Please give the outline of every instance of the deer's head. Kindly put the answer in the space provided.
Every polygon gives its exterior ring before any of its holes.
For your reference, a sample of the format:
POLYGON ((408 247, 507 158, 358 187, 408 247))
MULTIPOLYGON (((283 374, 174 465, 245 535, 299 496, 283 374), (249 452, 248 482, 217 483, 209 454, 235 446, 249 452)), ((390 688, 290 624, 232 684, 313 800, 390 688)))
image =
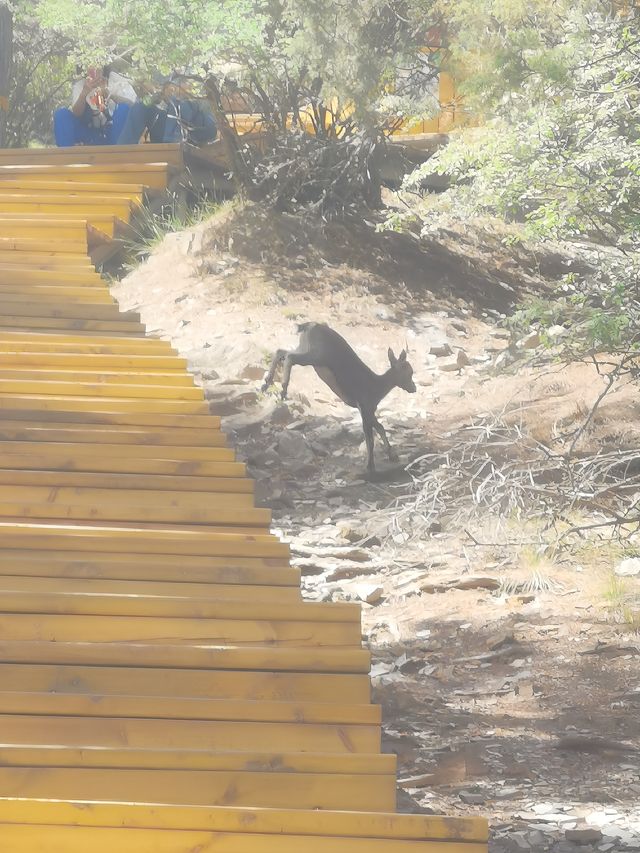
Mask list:
POLYGON ((407 358, 407 353, 404 348, 398 357, 395 356, 391 348, 389 348, 388 355, 393 377, 395 381, 395 385, 410 393, 416 392, 416 386, 413 380, 413 369, 407 358))

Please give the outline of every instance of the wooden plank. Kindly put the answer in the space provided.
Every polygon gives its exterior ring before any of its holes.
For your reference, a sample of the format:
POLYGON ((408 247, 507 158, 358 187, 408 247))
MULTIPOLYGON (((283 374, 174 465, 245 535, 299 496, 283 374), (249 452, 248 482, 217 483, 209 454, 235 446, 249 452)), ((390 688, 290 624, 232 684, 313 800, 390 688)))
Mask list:
MULTIPOLYGON (((187 648, 193 645, 240 648, 258 646, 301 649, 329 647, 333 648, 360 647, 361 635, 359 622, 315 620, 312 613, 296 621, 294 615, 289 619, 268 619, 268 613, 260 618, 205 618, 202 614, 213 606, 204 602, 192 617, 186 616, 184 602, 175 602, 174 609, 183 614, 181 618, 153 614, 167 609, 162 602, 148 598, 129 608, 115 597, 100 596, 93 602, 82 600, 74 601, 74 596, 62 594, 38 596, 7 592, 6 612, 0 613, 0 633, 4 640, 14 642, 80 643, 90 638, 91 643, 114 643, 126 647, 127 643, 183 646, 187 648), (119 616, 117 611, 146 610, 148 614, 137 616, 119 616), (45 601, 50 601, 51 613, 41 613, 45 601), (27 612, 9 612, 22 606, 27 612)), ((245 606, 248 613, 255 612, 245 603, 224 602, 237 613, 245 606)), ((261 604, 265 610, 271 609, 267 604, 261 604)))
MULTIPOLYGON (((46 241, 58 239, 63 240, 80 241, 86 238, 86 217, 79 215, 73 218, 60 219, 56 217, 20 216, 0 215, 0 219, 2 226, 2 237, 15 237, 27 240, 38 240, 42 238, 46 241)), ((44 249, 40 251, 48 251, 44 249)))
MULTIPOLYGON (((57 635, 61 640, 65 635, 75 636, 86 620, 95 624, 95 639, 99 640, 100 632, 113 630, 115 636, 119 636, 122 627, 130 623, 134 632, 148 633, 150 637, 183 629, 185 639, 196 639, 211 629, 207 621, 219 622, 222 627, 213 626, 216 631, 231 630, 228 624, 233 622, 278 623, 309 622, 310 636, 302 638, 301 645, 310 644, 315 625, 336 623, 347 626, 348 642, 360 644, 360 606, 355 604, 315 602, 281 603, 216 601, 211 599, 198 600, 183 593, 172 596, 151 596, 141 586, 137 596, 91 590, 39 589, 19 589, 0 578, 1 606, 0 623, 6 627, 8 637, 12 624, 29 633, 54 631, 64 616, 69 616, 68 625, 62 625, 57 635), (30 626, 17 614, 29 614, 34 616, 30 626), (99 616, 94 621, 74 616, 99 616), (186 619, 194 622, 191 626, 182 623, 186 619), (121 617, 111 619, 106 616, 121 617)), ((252 631, 265 636, 273 627, 254 624, 247 629, 247 639, 252 631)), ((320 636, 317 644, 333 645, 320 636)))
MULTIPOLYGON (((50 744, 74 746, 153 748, 195 749, 205 751, 260 751, 266 743, 273 752, 377 753, 380 749, 380 727, 376 725, 344 725, 293 722, 279 723, 138 718, 57 716, 48 718, 45 727, 40 715, 6 715, 2 719, 2 743, 33 746, 50 744)), ((0 790, 6 792, 8 787, 0 782, 0 790)), ((311 654, 313 650, 304 649, 305 653, 311 654)))
POLYGON ((36 304, 24 297, 20 300, 11 299, 11 295, 0 291, 0 313, 25 317, 54 318, 90 320, 109 320, 121 322, 131 321, 135 323, 140 323, 140 315, 136 312, 122 312, 114 300, 105 304, 101 302, 75 303, 58 299, 48 300, 42 298, 38 299, 36 304))
POLYGON ((38 369, 25 365, 23 369, 5 367, 1 374, 4 379, 11 380, 18 380, 27 379, 36 382, 59 382, 68 383, 73 380, 82 383, 97 383, 116 388, 121 385, 140 386, 144 384, 167 388, 174 387, 197 388, 191 375, 183 371, 165 372, 148 372, 137 370, 131 370, 119 372, 79 369, 59 370, 38 369))
MULTIPOLYGON (((1 745, 0 750, 0 767, 69 767, 104 768, 218 770, 273 772, 366 775, 378 776, 395 774, 396 756, 384 754, 283 753, 242 751, 214 753, 198 750, 165 749, 161 747, 146 749, 118 747, 108 749, 87 747, 81 749, 55 745, 32 747, 1 745)), ((317 705, 329 713, 341 706, 317 705)), ((253 703, 243 705, 264 705, 269 708, 269 703, 253 703)), ((243 703, 227 703, 241 707, 243 703)), ((272 703, 285 705, 289 703, 272 703)))
POLYGON ((230 448, 215 446, 167 446, 114 444, 102 443, 97 446, 72 443, 54 442, 40 442, 36 444, 32 442, 0 441, 0 456, 6 458, 11 454, 34 453, 45 460, 49 454, 52 459, 88 457, 92 458, 97 454, 103 457, 113 457, 141 459, 158 459, 182 461, 202 461, 213 462, 232 461, 236 453, 230 448))
MULTIPOLYGON (((465 853, 480 853, 485 850, 488 837, 488 824, 485 818, 475 816, 450 818, 437 815, 409 815, 297 810, 181 807, 165 805, 160 809, 153 805, 127 804, 110 805, 93 802, 34 801, 0 798, 0 821, 10 823, 38 824, 101 828, 105 827, 154 828, 185 830, 201 830, 222 833, 242 833, 246 844, 253 834, 275 836, 279 844, 282 836, 294 834, 299 835, 297 853, 311 849, 305 845, 315 836, 333 837, 334 844, 347 837, 370 839, 465 841, 484 846, 468 849, 465 853)), ((438 848, 415 848, 425 853, 462 853, 453 847, 442 846, 438 848)), ((187 853, 188 847, 174 847, 171 852, 187 853)), ((328 853, 339 853, 340 847, 326 847, 328 853)), ((396 852, 402 848, 379 848, 396 852)), ((368 853, 365 848, 356 849, 357 853, 368 853)), ((86 850, 95 849, 89 845, 86 850)))
MULTIPOLYGON (((198 583, 189 581, 186 577, 177 576, 173 582, 149 580, 145 577, 122 580, 103 579, 100 573, 104 571, 104 566, 88 577, 63 576, 61 565, 47 566, 42 562, 40 570, 49 572, 49 577, 33 576, 19 573, 30 571, 36 572, 38 568, 30 567, 10 556, 4 566, 5 573, 13 570, 14 574, 0 573, 0 589, 25 593, 43 593, 47 592, 102 595, 141 596, 186 600, 193 599, 206 602, 222 602, 237 601, 285 605, 302 601, 294 572, 287 577, 290 586, 270 585, 268 570, 260 569, 261 576, 256 575, 251 583, 219 583, 214 576, 209 582, 198 583)), ((89 570, 84 564, 74 564, 80 567, 89 570)), ((280 575, 276 579, 282 583, 280 575)))
POLYGON ((317 774, 237 771, 177 770, 154 769, 150 770, 98 768, 38 768, 34 774, 34 768, 0 768, 0 789, 8 796, 79 798, 83 796, 103 801, 142 801, 161 802, 169 800, 178 804, 193 805, 251 805, 260 807, 339 808, 377 811, 393 809, 395 803, 395 778, 391 775, 317 774))
MULTIPOLYGON (((4 287, 42 286, 55 287, 105 287, 104 283, 86 256, 78 255, 78 265, 62 264, 58 270, 55 263, 49 264, 48 260, 42 261, 40 269, 36 261, 26 261, 22 266, 20 262, 21 253, 15 251, 11 257, 16 261, 10 265, 4 264, 0 267, 0 284, 4 287)), ((24 254, 25 259, 31 256, 24 254)))
MULTIPOLYGON (((29 301, 53 302, 58 299, 67 302, 101 302, 108 305, 117 304, 105 287, 90 286, 88 283, 83 285, 58 285, 53 287, 40 284, 25 284, 0 282, 0 299, 4 302, 24 302, 26 296, 29 301)), ((20 361, 16 357, 15 361, 20 361)))
POLYGON ((9 470, 24 470, 28 471, 39 470, 118 474, 134 474, 199 477, 209 479, 222 479, 242 477, 246 471, 243 463, 232 461, 209 462, 186 460, 141 459, 122 457, 115 457, 110 459, 83 457, 62 457, 57 460, 48 455, 40 456, 32 450, 23 454, 7 454, 4 459, 0 458, 0 469, 9 470))
POLYGON ((170 169, 166 164, 140 164, 124 165, 115 163, 96 166, 69 165, 49 166, 0 166, 0 182, 5 178, 13 179, 18 178, 24 179, 33 178, 37 180, 50 179, 75 182, 108 183, 120 183, 125 182, 160 190, 165 189, 169 181, 170 169))
POLYGON ((25 523, 0 521, 0 540, 5 548, 33 550, 95 551, 102 553, 118 553, 193 556, 210 556, 229 557, 235 556, 289 558, 289 547, 269 534, 245 534, 196 529, 172 529, 168 527, 108 527, 25 523))
MULTIPOLYGON (((97 305, 108 305, 118 309, 116 301, 105 287, 70 287, 48 288, 11 284, 0 284, 0 311, 7 313, 14 313, 26 304, 37 303, 37 310, 40 312, 44 306, 97 305)), ((66 307, 54 309, 60 312, 66 311, 66 307)), ((114 316, 118 316, 114 310, 114 316)))
POLYGON ((37 235, 26 237, 9 235, 3 226, 3 236, 0 236, 0 252, 25 252, 32 253, 39 250, 56 254, 65 254, 72 253, 86 256, 88 251, 88 235, 85 224, 85 231, 84 235, 73 236, 71 231, 69 231, 70 236, 57 239, 54 233, 49 232, 45 238, 37 235))
POLYGON ((79 351, 96 354, 131 354, 135 353, 150 354, 177 355, 176 351, 168 341, 156 338, 147 337, 140 341, 131 341, 126 337, 114 335, 96 342, 92 337, 82 333, 68 334, 42 333, 42 334, 17 332, 4 332, 0 334, 0 352, 8 351, 17 352, 64 352, 79 351))
POLYGON ((115 848, 121 853, 187 853, 215 849, 216 853, 273 853, 274 845, 279 853, 390 853, 486 853, 487 845, 462 842, 337 837, 332 834, 328 837, 284 834, 275 841, 273 835, 219 833, 215 830, 207 831, 77 827, 40 825, 36 827, 14 823, 1 827, 0 842, 12 853, 85 853, 90 850, 94 853, 111 853, 115 848))
POLYGON ((187 369, 187 359, 171 355, 121 355, 85 353, 81 351, 63 353, 59 352, 40 353, 36 352, 8 352, 0 347, 0 364, 4 369, 17 367, 58 370, 68 369, 94 371, 98 369, 106 371, 144 371, 145 376, 160 373, 173 374, 181 373, 187 369))
POLYGON ((144 189, 143 185, 94 183, 83 183, 68 181, 18 179, 14 180, 7 179, 0 182, 0 195, 4 193, 12 193, 16 191, 41 192, 49 194, 59 194, 82 197, 86 194, 93 195, 99 194, 103 196, 113 195, 127 198, 136 203, 141 203, 144 196, 144 189))
POLYGON ((26 253, 18 253, 10 252, 0 252, 0 271, 7 267, 11 268, 17 265, 41 269, 79 269, 94 270, 88 257, 75 254, 60 254, 40 252, 26 253))
POLYGON ((41 393, 13 393, 5 389, 0 397, 0 411, 15 409, 41 409, 43 418, 47 418, 45 412, 72 411, 81 411, 90 413, 98 409, 116 413, 135 412, 146 414, 154 413, 165 414, 204 416, 208 415, 209 407, 205 402, 190 400, 176 400, 155 398, 150 396, 146 398, 126 398, 120 394, 69 396, 41 393))
POLYGON ((50 147, 36 148, 6 149, 0 151, 0 165, 12 167, 18 165, 75 165, 82 164, 99 165, 112 164, 123 171, 132 164, 167 163, 176 167, 183 167, 182 147, 177 143, 147 143, 143 145, 94 146, 77 146, 69 148, 56 148, 50 147))
POLYGON ((134 321, 124 319, 118 320, 103 320, 43 317, 16 315, 0 315, 0 331, 9 331, 22 330, 38 332, 49 331, 83 331, 90 332, 96 335, 129 334, 133 336, 143 336, 145 331, 144 325, 134 321))
POLYGON ((7 520, 25 521, 30 519, 34 521, 54 523, 58 521, 69 523, 74 521, 109 524, 159 524, 224 527, 230 530, 236 529, 251 533, 257 528, 266 528, 271 522, 271 513, 269 509, 226 506, 197 509, 178 507, 147 506, 141 495, 141 501, 111 505, 95 503, 87 503, 80 498, 75 502, 28 503, 0 500, 0 518, 7 520))
POLYGON ((333 648, 329 647, 288 648, 284 647, 230 647, 222 648, 199 646, 148 644, 72 643, 37 641, 20 641, 0 640, 0 659, 7 663, 126 667, 134 660, 139 667, 179 669, 264 670, 271 672, 346 673, 355 674, 368 673, 370 665, 370 654, 363 649, 352 647, 333 648))
MULTIPOLYGON (((96 225, 95 219, 104 221, 105 216, 117 217, 128 223, 132 210, 132 203, 128 198, 109 195, 104 197, 87 195, 86 198, 78 199, 73 196, 60 196, 43 194, 17 193, 11 194, 0 194, 0 222, 4 225, 5 221, 16 222, 20 214, 29 214, 34 215, 43 214, 53 216, 68 213, 96 225)), ((42 222, 46 223, 46 216, 42 216, 42 222)))
POLYGON ((97 554, 90 552, 60 550, 55 552, 35 549, 15 550, 5 547, 0 565, 0 576, 68 578, 87 579, 100 579, 178 583, 253 585, 267 584, 278 587, 293 586, 299 594, 300 570, 288 565, 284 559, 253 557, 221 557, 149 555, 140 554, 135 559, 126 553, 97 554))
MULTIPOLYGON (((208 414, 198 415, 177 413, 173 414, 150 413, 118 410, 117 405, 103 400, 97 401, 94 408, 88 412, 60 401, 54 406, 52 400, 45 409, 29 403, 28 397, 24 402, 18 399, 11 401, 11 406, 0 407, 0 422, 4 424, 32 422, 36 419, 44 425, 60 423, 79 424, 84 423, 104 426, 131 427, 148 427, 166 428, 176 431, 176 439, 183 435, 188 435, 185 429, 192 428, 201 430, 219 429, 220 417, 208 414)), ((149 444, 153 443, 150 437, 149 444)))
POLYGON ((129 695, 160 697, 169 695, 207 699, 213 696, 220 700, 247 700, 260 702, 333 703, 337 699, 344 704, 367 704, 370 700, 370 683, 367 674, 357 674, 250 671, 218 671, 209 669, 145 668, 132 664, 132 657, 124 667, 0 663, 1 690, 21 692, 44 692, 51 691, 61 694, 80 694, 120 696, 129 695))
POLYGON ((7 441, 26 442, 30 441, 39 442, 130 444, 162 446, 181 445, 205 446, 212 447, 226 446, 226 436, 217 429, 201 430, 181 428, 172 432, 166 430, 136 429, 132 427, 128 429, 118 426, 88 424, 84 427, 78 424, 58 423, 51 422, 45 426, 37 422, 24 421, 20 422, 4 421, 0 420, 0 440, 7 441))

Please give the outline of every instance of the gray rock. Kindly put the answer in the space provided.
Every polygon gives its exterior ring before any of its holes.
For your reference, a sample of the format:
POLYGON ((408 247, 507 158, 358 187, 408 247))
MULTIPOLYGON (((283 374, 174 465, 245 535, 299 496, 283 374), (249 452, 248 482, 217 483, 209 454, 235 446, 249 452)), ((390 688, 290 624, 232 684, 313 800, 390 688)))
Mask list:
POLYGON ((278 452, 282 458, 291 459, 301 462, 310 462, 315 458, 304 437, 300 433, 293 431, 285 431, 279 436, 278 443, 278 452))
POLYGON ((438 357, 446 357, 452 355, 453 352, 448 342, 445 342, 440 344, 432 346, 429 351, 429 354, 438 357))
POLYGON ((458 795, 461 801, 467 804, 479 805, 483 805, 486 801, 486 797, 482 794, 465 791, 460 791, 458 795))
POLYGON ((603 837, 602 831, 596 827, 585 826, 573 829, 567 829, 565 832, 565 838, 569 841, 582 845, 591 844, 600 841, 603 837))

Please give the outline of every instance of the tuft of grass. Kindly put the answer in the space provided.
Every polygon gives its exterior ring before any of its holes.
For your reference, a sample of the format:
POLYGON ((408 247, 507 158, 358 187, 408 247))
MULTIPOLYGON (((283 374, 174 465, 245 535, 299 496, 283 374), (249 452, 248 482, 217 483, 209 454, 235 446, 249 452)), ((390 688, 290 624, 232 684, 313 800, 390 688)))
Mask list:
POLYGON ((545 552, 528 547, 522 547, 518 556, 519 568, 526 573, 527 577, 506 577, 501 581, 500 592, 507 595, 522 594, 534 594, 540 592, 557 592, 563 589, 563 585, 553 577, 555 564, 545 552))
POLYGON ((640 584, 630 579, 619 577, 612 573, 607 580, 604 595, 611 618, 618 624, 626 625, 633 631, 640 632, 640 584))
POLYGON ((171 198, 159 213, 152 213, 143 207, 138 216, 134 229, 134 233, 126 242, 126 252, 128 259, 124 266, 129 272, 149 257, 153 251, 164 239, 167 234, 193 227, 214 216, 218 211, 221 205, 216 202, 206 201, 200 202, 189 209, 186 215, 180 215, 177 210, 176 200, 171 198))

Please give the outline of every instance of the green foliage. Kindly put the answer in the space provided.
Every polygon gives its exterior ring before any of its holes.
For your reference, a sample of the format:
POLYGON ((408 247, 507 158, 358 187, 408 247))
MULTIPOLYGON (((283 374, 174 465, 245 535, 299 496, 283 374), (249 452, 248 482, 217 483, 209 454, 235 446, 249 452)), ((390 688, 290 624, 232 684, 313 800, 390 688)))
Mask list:
POLYGON ((497 216, 522 226, 523 237, 533 242, 553 239, 586 245, 593 274, 562 282, 556 305, 536 318, 541 323, 549 322, 565 302, 571 309, 572 327, 586 346, 618 346, 633 338, 640 312, 640 40, 639 17, 615 15, 586 0, 570 9, 542 0, 527 5, 516 0, 483 0, 480 7, 462 4, 455 9, 454 60, 470 73, 475 60, 477 73, 466 83, 471 102, 481 105, 487 120, 482 126, 465 131, 409 179, 407 187, 416 190, 425 174, 434 170, 450 177, 453 187, 434 202, 417 204, 425 230, 433 230, 452 220, 465 221, 478 216, 497 216))

